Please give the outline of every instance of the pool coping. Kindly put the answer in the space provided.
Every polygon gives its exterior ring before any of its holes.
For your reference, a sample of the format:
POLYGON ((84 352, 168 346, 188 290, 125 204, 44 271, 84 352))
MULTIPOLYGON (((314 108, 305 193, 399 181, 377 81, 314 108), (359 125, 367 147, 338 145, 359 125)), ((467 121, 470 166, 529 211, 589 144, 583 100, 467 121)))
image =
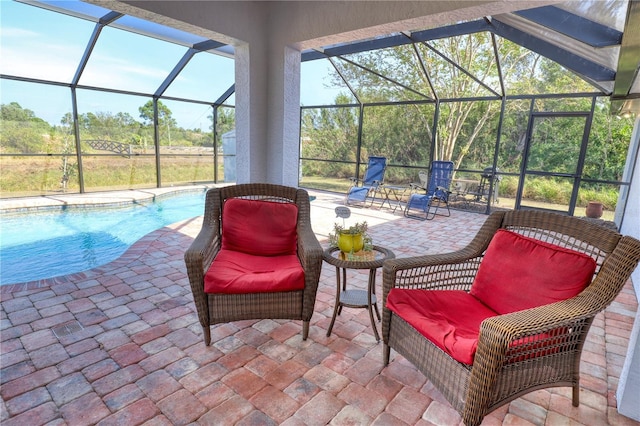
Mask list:
POLYGON ((0 198, 0 215, 17 214, 44 211, 59 210, 63 211, 70 208, 85 209, 100 207, 120 207, 135 203, 146 202, 150 203, 159 198, 189 192, 205 191, 211 188, 226 185, 214 184, 192 185, 160 188, 138 189, 84 193, 65 193, 44 195, 32 197, 0 198))

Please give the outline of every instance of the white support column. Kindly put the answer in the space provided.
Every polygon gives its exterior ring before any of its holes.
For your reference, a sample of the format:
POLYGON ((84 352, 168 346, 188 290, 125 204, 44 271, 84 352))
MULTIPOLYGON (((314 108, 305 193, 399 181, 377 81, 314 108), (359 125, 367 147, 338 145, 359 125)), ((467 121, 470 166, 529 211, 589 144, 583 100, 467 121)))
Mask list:
POLYGON ((267 114, 266 102, 267 92, 266 87, 268 83, 265 69, 267 69, 266 52, 263 47, 244 44, 235 48, 235 72, 236 104, 235 112, 236 126, 236 183, 263 182, 267 180, 267 114))
POLYGON ((298 186, 299 151, 300 111, 300 51, 281 45, 274 46, 269 79, 268 112, 269 120, 268 155, 268 181, 293 187, 298 186))
POLYGON ((298 186, 300 99, 300 51, 278 43, 270 46, 258 45, 236 47, 236 112, 236 143, 237 183, 258 182, 267 182, 292 186, 298 186))

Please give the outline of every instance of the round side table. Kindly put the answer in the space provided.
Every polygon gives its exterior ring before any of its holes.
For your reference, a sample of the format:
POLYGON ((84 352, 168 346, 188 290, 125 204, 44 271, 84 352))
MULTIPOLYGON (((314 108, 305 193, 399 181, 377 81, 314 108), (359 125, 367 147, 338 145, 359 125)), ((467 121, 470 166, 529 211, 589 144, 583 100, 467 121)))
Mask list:
POLYGON ((330 336, 337 316, 341 313, 342 307, 359 308, 367 308, 369 312, 372 327, 377 341, 381 340, 380 339, 375 323, 373 314, 374 310, 379 321, 381 317, 377 305, 377 299, 375 293, 376 270, 381 267, 386 259, 392 259, 396 257, 391 250, 378 246, 374 245, 372 251, 368 252, 360 252, 351 256, 343 254, 338 247, 332 247, 325 250, 323 254, 324 261, 336 267, 336 300, 332 319, 327 332, 327 336, 330 336), (368 290, 346 289, 346 269, 369 269, 368 290))

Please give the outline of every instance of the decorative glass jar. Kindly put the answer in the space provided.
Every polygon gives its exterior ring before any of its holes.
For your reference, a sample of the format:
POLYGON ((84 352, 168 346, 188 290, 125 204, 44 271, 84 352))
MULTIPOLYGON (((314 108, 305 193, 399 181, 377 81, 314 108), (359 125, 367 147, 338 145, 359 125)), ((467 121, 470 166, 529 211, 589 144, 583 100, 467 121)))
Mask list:
POLYGON ((347 231, 342 231, 338 237, 338 246, 343 253, 352 253, 358 252, 363 249, 364 241, 362 233, 351 233, 347 231))

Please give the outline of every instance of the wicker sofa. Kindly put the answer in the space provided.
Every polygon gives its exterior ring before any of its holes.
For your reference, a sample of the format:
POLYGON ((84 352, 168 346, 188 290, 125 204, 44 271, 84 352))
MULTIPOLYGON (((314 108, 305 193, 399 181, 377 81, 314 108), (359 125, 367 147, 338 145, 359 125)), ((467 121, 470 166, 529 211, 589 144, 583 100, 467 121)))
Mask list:
MULTIPOLYGON (((322 263, 322 249, 311 227, 309 196, 305 190, 273 184, 251 183, 210 189, 206 194, 204 218, 201 230, 185 254, 184 258, 198 316, 204 335, 204 341, 207 346, 211 341, 210 326, 214 324, 253 319, 284 319, 301 320, 303 324, 303 340, 308 337, 310 320, 313 313, 322 263), (241 233, 243 225, 248 231, 267 235, 272 227, 261 218, 251 217, 256 206, 248 206, 238 217, 224 216, 226 202, 228 206, 239 204, 229 200, 264 203, 272 213, 280 206, 285 207, 285 213, 293 211, 292 254, 296 256, 304 273, 296 276, 299 285, 288 289, 290 275, 284 275, 279 271, 252 271, 246 279, 239 275, 237 270, 231 270, 231 276, 225 271, 210 271, 212 264, 227 243, 231 241, 222 234, 223 222, 229 230, 233 224, 238 226, 241 233), (223 291, 205 290, 209 279, 228 280, 221 285, 223 291), (258 290, 262 286, 268 287, 274 284, 262 278, 274 272, 280 282, 268 291, 258 290), (234 291, 235 284, 243 280, 249 284, 249 290, 234 291)), ((249 253, 249 268, 258 263, 266 264, 275 263, 277 253, 269 253, 270 257, 259 259, 260 252, 272 250, 275 242, 257 240, 250 234, 248 240, 241 235, 240 242, 259 253, 249 253)), ((239 249, 232 245, 228 251, 237 258, 239 249)), ((281 217, 272 220, 273 227, 281 227, 281 217)), ((276 233, 274 238, 287 245, 276 233)), ((229 262, 237 269, 234 258, 229 262)))
MULTIPOLYGON (((578 218, 537 211, 493 212, 468 247, 452 253, 388 260, 383 267, 383 317, 384 365, 389 364, 391 348, 417 366, 461 415, 465 425, 477 425, 491 411, 531 391, 554 386, 569 386, 573 388, 573 406, 579 405, 580 356, 587 334, 595 316, 612 302, 625 284, 640 260, 640 241, 578 218), (460 357, 460 348, 428 337, 420 325, 424 318, 411 312, 411 308, 394 308, 394 296, 406 290, 418 290, 431 296, 441 296, 446 292, 465 298, 474 291, 472 287, 498 230, 509 230, 521 236, 586 254, 594 260, 595 278, 589 277, 576 295, 550 303, 487 317, 476 330, 475 349, 470 344, 464 347, 460 357), (470 359, 465 362, 459 361, 465 356, 470 359)), ((442 314, 456 321, 456 315, 467 316, 467 306, 453 304, 442 314)), ((495 297, 498 302, 509 304, 509 299, 495 297)), ((446 336, 445 340, 455 334, 455 330, 446 336)), ((407 297, 407 307, 412 303, 407 297)), ((521 259, 524 265, 529 259, 521 259)), ((516 282, 522 277, 514 277, 516 282)))

